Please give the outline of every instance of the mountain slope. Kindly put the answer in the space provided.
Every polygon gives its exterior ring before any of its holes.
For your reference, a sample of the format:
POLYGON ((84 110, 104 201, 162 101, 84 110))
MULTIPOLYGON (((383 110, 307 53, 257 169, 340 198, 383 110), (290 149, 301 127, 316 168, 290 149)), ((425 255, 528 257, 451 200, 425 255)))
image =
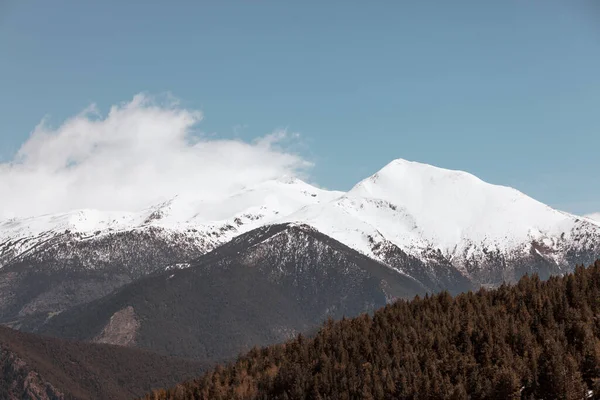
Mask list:
POLYGON ((223 199, 204 200, 175 198, 137 213, 102 213, 91 210, 84 210, 58 215, 0 222, 0 322, 17 327, 33 314, 52 314, 101 297, 119 287, 149 274, 188 262, 241 234, 278 218, 306 205, 329 201, 340 193, 320 190, 293 178, 283 178, 255 186, 223 199))
POLYGON ((600 398, 600 334, 597 317, 600 313, 600 265, 600 260, 588 268, 578 267, 574 274, 542 282, 538 277, 526 277, 514 286, 505 285, 495 290, 465 293, 453 298, 446 293, 411 301, 400 301, 373 313, 338 322, 328 321, 313 338, 300 337, 282 344, 254 350, 242 356, 234 363, 213 369, 200 377, 169 390, 160 390, 146 396, 148 400, 181 400, 189 398, 218 400, 235 398, 244 400, 265 399, 562 399, 576 400, 600 398))
POLYGON ((116 346, 67 341, 19 332, 0 326, 0 398, 5 399, 39 400, 72 399, 129 399, 164 385, 172 385, 183 379, 188 379, 198 374, 205 368, 200 362, 165 357, 144 351, 116 346))
POLYGON ((169 271, 139 280, 106 297, 54 316, 39 330, 46 334, 94 341, 105 336, 106 331, 118 329, 110 326, 111 321, 130 310, 129 326, 139 325, 132 330, 123 329, 135 338, 130 344, 171 355, 191 357, 204 360, 219 360, 228 359, 253 346, 279 342, 310 331, 328 317, 337 319, 373 310, 399 297, 411 297, 426 290, 419 282, 395 271, 306 226, 285 224, 257 229, 242 235, 225 245, 193 262, 189 268, 169 271))

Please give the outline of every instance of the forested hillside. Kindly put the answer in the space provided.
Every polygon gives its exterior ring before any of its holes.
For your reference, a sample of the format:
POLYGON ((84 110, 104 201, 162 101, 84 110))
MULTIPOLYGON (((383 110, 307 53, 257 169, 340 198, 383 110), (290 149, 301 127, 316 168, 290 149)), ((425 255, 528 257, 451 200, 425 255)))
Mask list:
POLYGON ((205 363, 162 356, 146 351, 110 345, 71 341, 20 332, 0 326, 0 399, 14 400, 101 400, 105 399, 118 400, 140 396, 154 388, 175 384, 179 381, 197 376, 205 369, 205 363))
POLYGON ((542 281, 536 276, 522 278, 516 285, 458 295, 454 298, 447 293, 407 301, 401 300, 374 313, 336 322, 328 321, 313 338, 298 337, 284 344, 254 350, 238 358, 237 362, 216 368, 195 380, 149 394, 146 399, 462 399, 578 399, 590 396, 600 399, 600 260, 588 268, 577 267, 573 274, 542 281))

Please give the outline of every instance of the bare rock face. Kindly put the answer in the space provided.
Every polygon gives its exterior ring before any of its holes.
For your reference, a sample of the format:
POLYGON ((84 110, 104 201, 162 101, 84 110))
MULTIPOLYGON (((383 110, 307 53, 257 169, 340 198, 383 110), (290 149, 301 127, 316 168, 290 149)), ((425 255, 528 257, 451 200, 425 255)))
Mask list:
POLYGON ((132 346, 135 344, 137 333, 140 327, 140 323, 136 318, 133 306, 127 306, 127 307, 116 312, 112 315, 108 323, 103 330, 94 340, 96 342, 124 346, 132 346))

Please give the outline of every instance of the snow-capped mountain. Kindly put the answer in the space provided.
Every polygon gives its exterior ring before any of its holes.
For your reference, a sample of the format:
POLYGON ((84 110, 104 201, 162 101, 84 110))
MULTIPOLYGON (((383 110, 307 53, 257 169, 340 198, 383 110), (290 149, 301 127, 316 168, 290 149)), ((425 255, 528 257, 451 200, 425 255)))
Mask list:
MULTIPOLYGON (((40 248, 48 244, 68 240, 72 242, 100 241, 109 236, 113 237, 129 233, 151 232, 167 241, 180 241, 182 234, 190 246, 194 246, 200 255, 240 234, 261 226, 271 223, 306 206, 328 202, 340 196, 341 192, 322 190, 291 177, 284 177, 279 179, 263 183, 222 199, 203 200, 176 197, 143 210, 137 213, 125 212, 106 212, 94 210, 77 210, 61 214, 45 215, 37 217, 0 221, 0 267, 12 263, 26 255, 40 254, 40 248)), ((111 258, 110 253, 100 258, 111 258)))
POLYGON ((267 224, 302 207, 330 201, 341 193, 321 190, 296 179, 286 177, 245 189, 229 197, 217 200, 207 200, 176 197, 136 213, 102 212, 91 210, 79 210, 62 214, 0 221, 0 322, 19 327, 23 318, 37 314, 50 315, 73 306, 99 298, 124 285, 152 273, 185 267, 187 262, 201 256, 242 233, 267 224))
POLYGON ((54 312, 101 296, 122 285, 154 272, 177 268, 244 233, 265 225, 287 223, 306 225, 417 281, 428 291, 447 289, 458 291, 481 285, 496 285, 504 281, 513 281, 526 272, 539 272, 543 277, 566 271, 578 263, 588 263, 600 256, 600 222, 555 210, 512 188, 489 184, 466 172, 449 170, 403 160, 395 160, 345 193, 320 189, 294 178, 286 177, 248 188, 226 198, 206 200, 199 189, 198 198, 176 197, 135 213, 80 210, 62 214, 0 221, 0 318, 8 319, 38 312, 54 312))
POLYGON ((424 164, 396 159, 374 175, 360 182, 344 195, 330 202, 306 207, 287 218, 291 221, 302 221, 313 226, 322 232, 374 258, 386 262, 386 256, 379 251, 382 245, 396 246, 409 254, 422 259, 438 253, 460 271, 479 283, 488 283, 484 277, 486 260, 501 257, 506 261, 528 257, 533 253, 555 264, 559 268, 567 268, 574 262, 592 261, 600 246, 600 223, 553 209, 512 188, 489 184, 466 172, 443 169, 424 164), (573 254, 591 254, 591 258, 577 259, 573 254))
POLYGON ((158 273, 125 286, 97 301, 64 312, 50 319, 38 332, 48 335, 137 346, 169 355, 215 361, 231 358, 255 345, 260 346, 284 341, 317 328, 328 317, 336 319, 375 310, 397 297, 413 296, 424 291, 418 282, 402 275, 305 225, 297 224, 279 224, 262 227, 240 235, 226 244, 192 262, 188 268, 158 273))

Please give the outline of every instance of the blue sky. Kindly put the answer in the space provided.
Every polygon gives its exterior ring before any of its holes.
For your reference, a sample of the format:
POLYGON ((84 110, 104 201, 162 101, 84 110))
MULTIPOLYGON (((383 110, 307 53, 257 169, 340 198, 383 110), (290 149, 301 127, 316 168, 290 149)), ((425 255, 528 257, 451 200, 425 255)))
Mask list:
POLYGON ((421 1, 417 2, 311 1, 295 2, 273 1, 114 1, 90 2, 58 0, 0 1, 0 159, 8 162, 44 116, 55 126, 95 102, 104 114, 112 105, 131 100, 136 93, 173 94, 185 108, 202 110, 204 119, 197 128, 217 138, 238 138, 249 141, 283 127, 302 135, 294 150, 315 164, 310 178, 324 187, 344 190, 397 157, 467 171, 489 182, 513 186, 550 205, 576 213, 600 211, 600 9, 594 0, 496 1, 421 1))

